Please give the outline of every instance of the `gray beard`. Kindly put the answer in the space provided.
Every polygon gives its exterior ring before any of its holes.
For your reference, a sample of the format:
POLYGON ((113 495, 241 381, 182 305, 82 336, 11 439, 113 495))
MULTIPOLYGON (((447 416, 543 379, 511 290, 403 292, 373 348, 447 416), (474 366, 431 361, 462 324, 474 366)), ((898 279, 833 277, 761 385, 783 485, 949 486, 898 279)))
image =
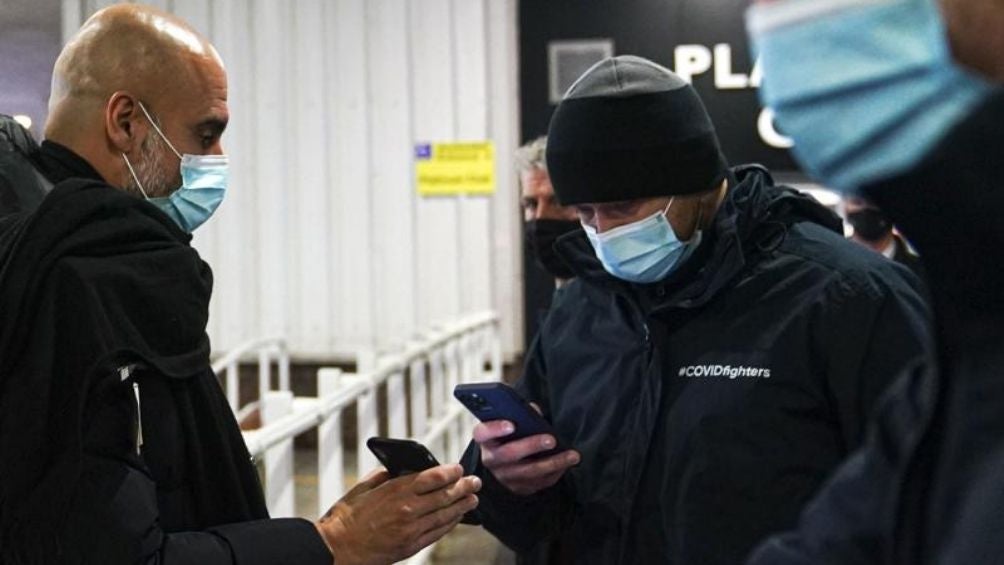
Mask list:
POLYGON ((150 198, 168 196, 180 184, 177 180, 176 174, 166 173, 163 164, 165 152, 169 151, 166 145, 155 132, 151 132, 140 145, 140 159, 132 163, 135 174, 135 178, 131 173, 125 186, 126 191, 141 197, 145 194, 150 198))

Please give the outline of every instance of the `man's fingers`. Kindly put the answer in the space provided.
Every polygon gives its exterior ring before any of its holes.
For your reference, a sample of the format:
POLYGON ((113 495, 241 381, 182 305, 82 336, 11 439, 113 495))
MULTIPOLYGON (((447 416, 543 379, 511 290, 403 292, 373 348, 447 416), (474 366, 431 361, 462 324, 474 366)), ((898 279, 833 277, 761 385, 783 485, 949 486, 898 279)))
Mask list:
POLYGON ((463 475, 463 469, 461 465, 457 464, 445 464, 424 471, 415 476, 411 486, 413 494, 423 495, 443 488, 460 480, 463 475))
POLYGON ((542 459, 504 467, 492 471, 497 479, 505 484, 512 482, 522 482, 526 481, 533 482, 539 481, 543 477, 549 476, 556 473, 561 474, 580 461, 580 454, 573 450, 568 450, 542 459))
POLYGON ((446 489, 448 504, 451 504, 457 500, 476 493, 481 490, 482 482, 480 478, 476 476, 467 476, 458 481, 453 485, 446 489))
POLYGON ((412 506, 416 516, 423 516, 449 507, 479 491, 482 485, 481 479, 475 476, 467 476, 446 488, 419 496, 412 506))
POLYGON ((388 471, 381 467, 372 471, 366 475, 347 493, 346 497, 368 491, 391 479, 391 477, 388 471))
POLYGON ((474 441, 480 445, 512 434, 515 429, 512 422, 505 420, 495 420, 478 424, 474 427, 473 434, 474 441))
POLYGON ((477 507, 479 501, 476 495, 471 494, 464 497, 445 507, 440 508, 432 512, 421 518, 421 527, 422 531, 426 531, 433 530, 457 521, 461 519, 463 515, 477 507))
POLYGON ((482 462, 489 468, 494 468, 518 462, 535 454, 549 450, 555 447, 556 443, 554 436, 547 434, 540 434, 498 445, 493 448, 482 450, 482 462), (485 451, 489 452, 485 458, 485 451))

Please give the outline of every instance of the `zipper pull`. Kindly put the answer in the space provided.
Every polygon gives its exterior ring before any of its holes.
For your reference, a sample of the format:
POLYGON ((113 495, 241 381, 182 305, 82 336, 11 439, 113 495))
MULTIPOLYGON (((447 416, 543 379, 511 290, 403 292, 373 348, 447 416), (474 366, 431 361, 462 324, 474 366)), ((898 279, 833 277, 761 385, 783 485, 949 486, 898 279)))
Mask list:
POLYGON ((137 456, 141 454, 141 448, 143 444, 142 419, 139 384, 135 380, 132 384, 136 403, 137 415, 136 449, 137 456))
MULTIPOLYGON (((136 406, 137 422, 137 428, 135 442, 137 456, 141 454, 141 448, 143 444, 142 425, 142 420, 139 384, 134 380, 132 384, 136 406)), ((118 369, 121 381, 124 382, 132 377, 132 372, 136 365, 125 365, 118 369)))

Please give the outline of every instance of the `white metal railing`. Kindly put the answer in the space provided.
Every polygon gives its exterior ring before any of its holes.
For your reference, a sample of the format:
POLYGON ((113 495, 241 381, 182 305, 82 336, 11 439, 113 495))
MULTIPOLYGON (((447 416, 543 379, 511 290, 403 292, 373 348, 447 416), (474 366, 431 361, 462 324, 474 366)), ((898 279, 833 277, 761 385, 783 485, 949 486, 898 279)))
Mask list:
MULTIPOLYGON (((469 440, 474 420, 452 396, 454 385, 464 382, 502 380, 502 365, 498 318, 492 311, 466 316, 453 322, 439 326, 395 352, 378 355, 360 355, 356 373, 347 373, 335 368, 322 368, 317 371, 317 397, 294 397, 288 386, 288 357, 281 339, 250 342, 253 346, 221 358, 214 367, 226 367, 228 398, 237 398, 230 388, 237 361, 256 346, 278 354, 280 361, 280 390, 270 390, 268 374, 262 379, 261 367, 271 365, 259 359, 262 428, 243 432, 250 453, 256 458, 264 456, 266 500, 271 514, 276 517, 294 516, 295 494, 293 466, 293 438, 302 433, 317 428, 318 517, 346 491, 345 477, 354 469, 356 478, 363 476, 377 466, 377 461, 365 446, 365 440, 379 433, 382 423, 388 437, 411 438, 424 443, 441 462, 458 461, 469 440), (347 460, 342 435, 344 411, 351 406, 356 408, 355 461, 347 460), (382 388, 387 392, 383 398, 379 394, 382 388)), ((429 547, 412 558, 408 563, 424 563, 433 551, 429 547)))
POLYGON ((212 363, 212 369, 215 374, 225 380, 224 385, 229 405, 237 416, 238 421, 242 421, 248 412, 258 408, 258 401, 253 401, 240 406, 239 364, 256 356, 258 367, 258 399, 262 399, 271 388, 271 373, 273 359, 278 366, 278 389, 285 391, 290 390, 290 361, 286 342, 283 338, 271 337, 252 340, 242 343, 212 363))

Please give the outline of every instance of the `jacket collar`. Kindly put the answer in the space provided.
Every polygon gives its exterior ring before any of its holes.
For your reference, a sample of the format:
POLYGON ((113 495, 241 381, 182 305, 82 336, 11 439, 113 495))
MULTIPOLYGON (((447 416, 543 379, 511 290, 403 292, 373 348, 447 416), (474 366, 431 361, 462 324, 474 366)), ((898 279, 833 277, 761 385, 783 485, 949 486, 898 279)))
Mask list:
POLYGON ((561 237, 556 243, 558 253, 584 282, 634 296, 648 310, 654 311, 669 308, 694 308, 703 306, 731 284, 756 255, 774 252, 783 242, 791 224, 801 221, 811 221, 837 232, 842 230, 841 219, 813 199, 790 188, 775 185, 769 172, 761 165, 743 165, 730 170, 728 192, 700 246, 687 261, 663 280, 652 284, 638 284, 620 280, 607 273, 598 259, 584 232, 578 231, 561 237))
POLYGON ((36 157, 37 163, 44 176, 55 185, 70 178, 81 178, 105 182, 104 180, 91 164, 68 148, 58 143, 46 140, 42 142, 36 157))

